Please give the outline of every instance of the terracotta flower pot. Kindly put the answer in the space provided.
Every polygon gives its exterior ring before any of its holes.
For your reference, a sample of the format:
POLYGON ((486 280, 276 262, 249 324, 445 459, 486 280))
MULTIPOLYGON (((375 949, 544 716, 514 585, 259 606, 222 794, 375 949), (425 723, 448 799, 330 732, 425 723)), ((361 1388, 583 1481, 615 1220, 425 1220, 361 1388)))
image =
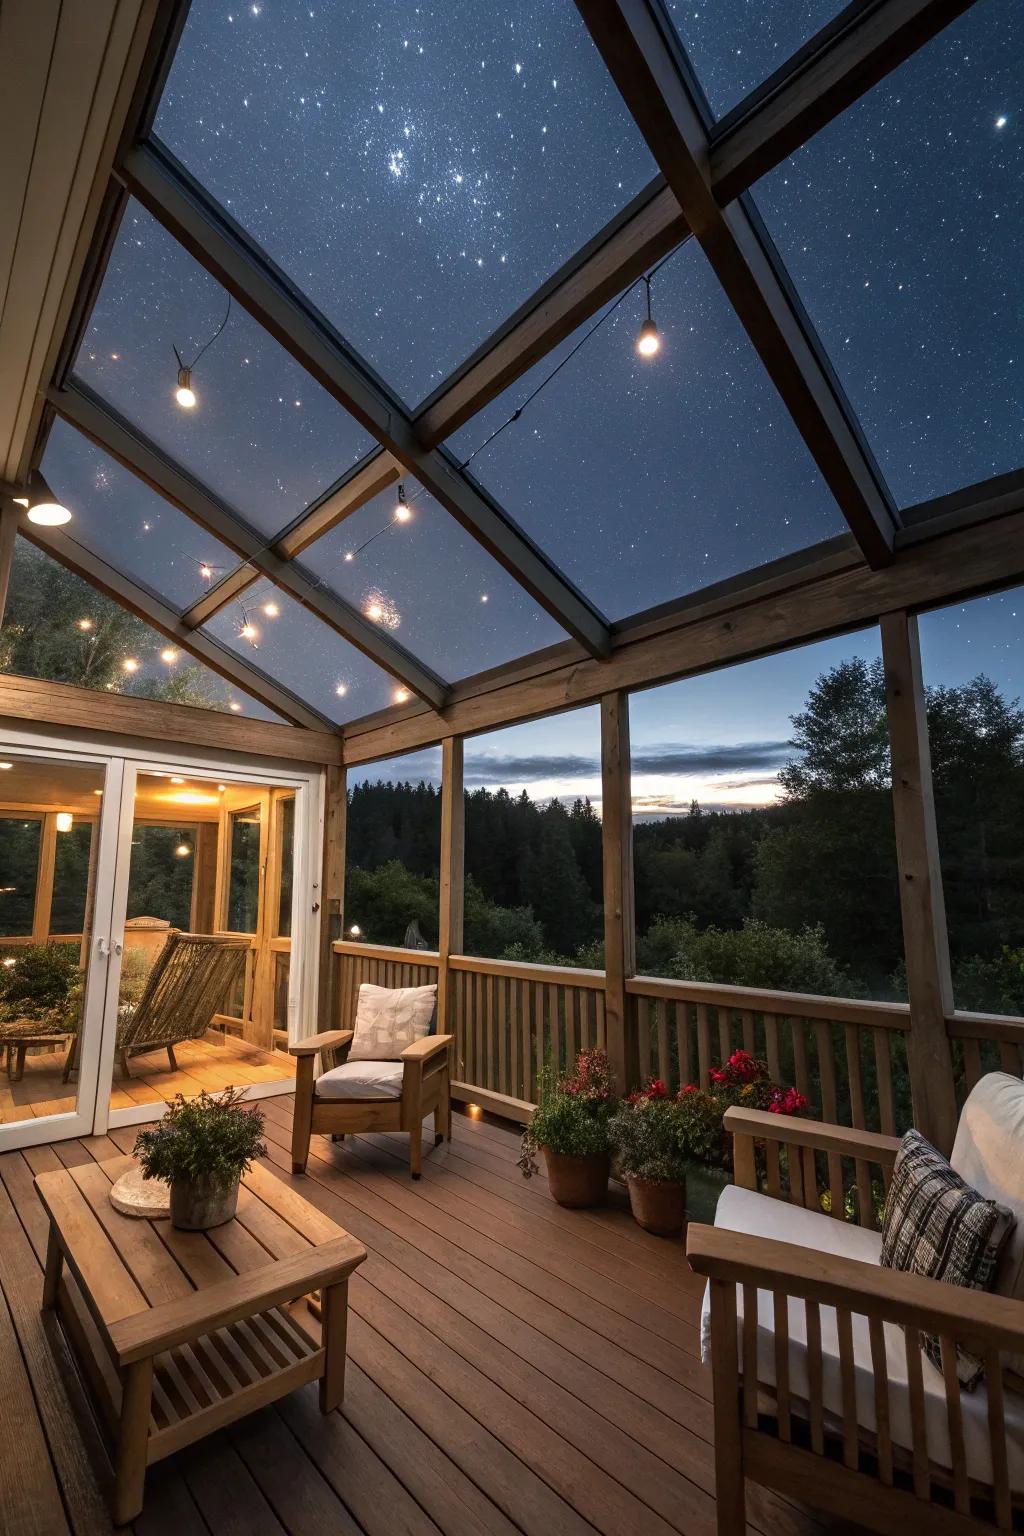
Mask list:
POLYGON ((170 1214, 172 1225, 183 1230, 202 1231, 224 1224, 235 1216, 237 1204, 240 1178, 237 1174, 233 1180, 214 1179, 209 1176, 192 1179, 175 1179, 170 1182, 170 1214))
POLYGON ((610 1172, 610 1154, 604 1153, 582 1156, 560 1153, 543 1148, 550 1191, 556 1202, 565 1207, 578 1208, 602 1205, 606 1202, 610 1172))
POLYGON ((657 1235, 672 1237, 681 1234, 686 1212, 686 1182, 655 1181, 642 1179, 629 1174, 627 1183, 633 1217, 642 1228, 657 1235))

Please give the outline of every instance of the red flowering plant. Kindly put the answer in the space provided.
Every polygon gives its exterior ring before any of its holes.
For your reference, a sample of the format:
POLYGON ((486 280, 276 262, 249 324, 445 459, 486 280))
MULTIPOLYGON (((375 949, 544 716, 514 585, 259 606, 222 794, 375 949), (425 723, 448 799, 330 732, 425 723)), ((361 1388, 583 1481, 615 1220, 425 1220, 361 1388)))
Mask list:
POLYGON ((732 1160, 731 1140, 724 1130, 724 1117, 728 1108, 735 1105, 750 1109, 792 1116, 807 1116, 811 1109, 806 1096, 794 1087, 784 1087, 772 1081, 767 1063, 743 1049, 737 1049, 723 1066, 709 1068, 710 1088, 703 1089, 693 1083, 684 1085, 677 1096, 687 1119, 687 1135, 693 1148, 694 1160, 729 1168, 732 1160))
POLYGON ((541 1146, 557 1153, 583 1157, 607 1153, 609 1149, 608 1125, 615 1108, 615 1102, 610 1061, 605 1052, 597 1048, 580 1051, 572 1069, 557 1079, 550 1065, 542 1071, 538 1089, 538 1102, 530 1125, 524 1130, 519 1166, 526 1179, 539 1172, 536 1154, 541 1146))

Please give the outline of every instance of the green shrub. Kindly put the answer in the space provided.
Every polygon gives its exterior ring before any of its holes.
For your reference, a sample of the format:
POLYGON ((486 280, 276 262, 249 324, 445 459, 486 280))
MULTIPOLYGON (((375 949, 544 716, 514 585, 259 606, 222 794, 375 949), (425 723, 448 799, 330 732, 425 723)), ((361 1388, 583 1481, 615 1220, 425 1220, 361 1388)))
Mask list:
POLYGON ((77 1015, 80 998, 81 974, 78 945, 52 944, 11 947, 2 952, 3 963, 0 967, 0 1022, 25 1018, 71 1024, 77 1015))
POLYGON ((615 1107, 608 1056, 602 1051, 595 1049, 579 1052, 573 1071, 556 1080, 550 1064, 541 1074, 537 1104, 531 1124, 524 1132, 519 1166, 527 1179, 537 1172, 536 1150, 543 1147, 555 1153, 579 1156, 599 1155, 609 1151, 609 1122, 615 1107))
POLYGON ((166 1181, 195 1179, 207 1176, 218 1182, 228 1183, 247 1171, 255 1158, 266 1155, 267 1148, 262 1139, 265 1121, 262 1111, 243 1107, 244 1089, 228 1088, 214 1097, 204 1092, 190 1099, 178 1094, 163 1119, 139 1134, 133 1149, 146 1177, 166 1181))

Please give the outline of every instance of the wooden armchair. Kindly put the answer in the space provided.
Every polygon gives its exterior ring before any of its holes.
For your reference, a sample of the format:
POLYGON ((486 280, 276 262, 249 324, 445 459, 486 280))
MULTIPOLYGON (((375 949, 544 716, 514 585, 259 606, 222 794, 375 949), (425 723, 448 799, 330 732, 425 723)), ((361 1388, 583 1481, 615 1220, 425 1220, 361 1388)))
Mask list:
POLYGON ((395 1061, 345 1063, 354 1034, 352 1030, 336 1030, 313 1036, 289 1048, 297 1060, 292 1143, 293 1172, 305 1172, 311 1135, 318 1132, 339 1138, 348 1133, 371 1131, 401 1131, 409 1134, 410 1175, 417 1180, 421 1177, 423 1119, 433 1113, 436 1145, 451 1138, 450 1073, 451 1035, 428 1035, 405 1047, 395 1061), (339 1068, 347 1072, 344 1097, 337 1096, 339 1068), (315 1075, 315 1057, 320 1052, 326 1069, 318 1079, 315 1075))
POLYGON ((733 1108, 725 1118, 734 1139, 736 1184, 721 1196, 714 1227, 691 1224, 686 1244, 690 1265, 708 1278, 702 1321, 702 1351, 713 1370, 716 1474, 719 1536, 745 1533, 745 1481, 747 1477, 888 1536, 927 1529, 932 1536, 1015 1529, 1024 1509, 1024 1397, 1005 1389, 1001 1355, 1024 1355, 1024 1302, 880 1267, 871 1178, 876 1169, 887 1184, 900 1142, 873 1133, 733 1108), (956 1365, 957 1341, 985 1359, 986 1380, 971 1393, 960 1387, 956 1365), (844 1219, 843 1166, 855 1173, 861 1225, 844 1219), (921 1333, 941 1340, 941 1372, 922 1354, 921 1333), (827 1171, 833 1214, 821 1211, 818 1171, 827 1171), (767 1192, 758 1194, 759 1171, 767 1192))

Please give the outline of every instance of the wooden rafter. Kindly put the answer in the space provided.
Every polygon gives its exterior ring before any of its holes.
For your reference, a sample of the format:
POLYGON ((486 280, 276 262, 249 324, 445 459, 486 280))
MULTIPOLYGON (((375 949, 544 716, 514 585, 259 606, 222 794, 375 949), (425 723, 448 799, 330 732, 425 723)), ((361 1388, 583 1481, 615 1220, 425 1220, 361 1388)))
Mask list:
POLYGON ((143 144, 125 153, 118 172, 133 195, 302 366, 377 439, 532 596, 594 656, 606 655, 610 647, 609 625, 591 604, 447 452, 423 447, 406 410, 364 363, 351 352, 327 322, 308 305, 244 233, 162 149, 143 144))
POLYGON ((61 531, 32 524, 24 513, 19 517, 19 530, 29 541, 214 671, 293 724, 320 731, 335 728, 330 720, 263 673, 201 633, 187 628, 178 612, 61 531))
POLYGON ((50 402, 60 415, 229 548, 256 571, 299 602, 435 709, 444 707, 446 684, 340 597, 311 584, 295 566, 275 553, 257 534, 108 407, 81 386, 73 384, 62 390, 50 391, 50 402))
POLYGON ((889 495, 843 393, 752 209, 742 199, 720 207, 711 181, 709 135, 703 106, 670 21, 657 0, 577 0, 577 6, 606 64, 734 308, 870 564, 877 567, 891 559, 897 523, 889 495))
POLYGON ((730 584, 729 597, 702 602, 699 596, 650 623, 616 627, 611 657, 601 665, 582 656, 576 647, 551 648, 542 667, 531 658, 491 673, 484 689, 454 692, 442 716, 407 706, 345 726, 345 761, 352 765, 434 744, 447 735, 481 732, 593 702, 611 690, 647 687, 854 630, 897 608, 917 611, 957 601, 1024 581, 1024 504, 980 524, 965 520, 952 529, 898 551, 891 564, 877 571, 830 550, 818 562, 794 567, 788 584, 750 572, 746 598, 739 584, 730 584))
MULTIPOLYGON (((720 125, 712 136, 709 151, 710 177, 716 200, 723 205, 747 189, 966 10, 977 0, 866 0, 826 28, 720 125)), ((674 194, 660 175, 578 252, 437 390, 417 414, 415 424, 422 441, 431 447, 462 425, 602 306, 687 237, 691 230, 674 194)))

